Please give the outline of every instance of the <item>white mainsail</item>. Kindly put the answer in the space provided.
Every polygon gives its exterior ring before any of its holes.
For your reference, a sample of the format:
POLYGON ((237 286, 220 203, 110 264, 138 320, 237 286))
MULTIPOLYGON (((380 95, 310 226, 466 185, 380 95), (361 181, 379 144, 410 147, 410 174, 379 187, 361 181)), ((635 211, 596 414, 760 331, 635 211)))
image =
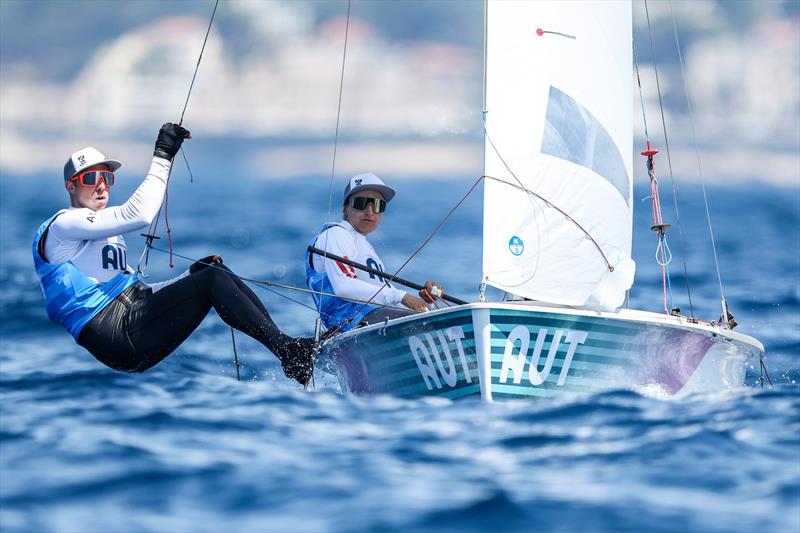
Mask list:
POLYGON ((619 308, 633 281, 635 266, 630 258, 632 234, 632 14, 630 1, 549 1, 491 0, 487 2, 487 42, 485 171, 483 281, 504 291, 541 302, 599 309, 619 308))

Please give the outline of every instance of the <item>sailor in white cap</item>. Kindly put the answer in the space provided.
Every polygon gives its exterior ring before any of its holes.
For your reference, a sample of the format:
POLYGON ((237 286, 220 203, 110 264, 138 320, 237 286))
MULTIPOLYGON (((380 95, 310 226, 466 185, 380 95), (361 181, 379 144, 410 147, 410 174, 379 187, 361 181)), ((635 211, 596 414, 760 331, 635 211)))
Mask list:
POLYGON ((175 350, 197 328, 212 306, 226 323, 258 340, 278 357, 286 375, 306 385, 313 371, 313 339, 296 339, 283 334, 273 322, 257 296, 214 255, 194 263, 184 275, 164 283, 147 286, 128 265, 126 244, 121 234, 147 227, 157 215, 162 202, 172 161, 189 132, 179 125, 168 123, 160 128, 149 173, 130 198, 120 206, 106 207, 121 162, 106 157, 94 147, 87 147, 72 154, 64 166, 64 183, 70 197, 70 208, 60 210, 44 222, 37 232, 32 249, 35 268, 40 280, 49 318, 66 328, 78 343, 108 367, 127 372, 142 372, 154 366, 175 350))
MULTIPOLYGON (((445 290, 435 281, 428 281, 418 297, 395 287, 381 276, 361 270, 332 259, 306 253, 306 284, 311 289, 323 323, 328 330, 335 328, 339 331, 346 331, 360 325, 381 322, 386 319, 396 318, 416 312, 426 311, 433 300, 431 293, 441 294, 445 290), (325 296, 333 293, 339 297, 325 296)), ((309 244, 327 252, 380 271, 385 271, 383 264, 377 253, 368 241, 367 236, 378 228, 388 204, 395 197, 395 191, 373 173, 363 173, 350 178, 345 188, 343 198, 343 221, 324 224, 309 244)))

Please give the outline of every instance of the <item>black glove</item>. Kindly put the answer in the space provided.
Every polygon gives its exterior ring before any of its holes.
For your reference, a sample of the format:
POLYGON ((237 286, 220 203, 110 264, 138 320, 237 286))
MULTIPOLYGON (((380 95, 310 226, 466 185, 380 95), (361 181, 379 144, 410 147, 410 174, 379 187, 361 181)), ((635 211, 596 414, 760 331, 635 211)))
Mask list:
POLYGON ((190 274, 193 274, 205 268, 209 265, 214 264, 222 264, 223 262, 221 257, 216 255, 212 255, 199 260, 192 264, 189 269, 190 274))
POLYGON ((172 160, 179 150, 184 139, 190 138, 190 132, 184 128, 176 124, 170 123, 165 123, 160 130, 155 145, 154 156, 170 160, 172 160))

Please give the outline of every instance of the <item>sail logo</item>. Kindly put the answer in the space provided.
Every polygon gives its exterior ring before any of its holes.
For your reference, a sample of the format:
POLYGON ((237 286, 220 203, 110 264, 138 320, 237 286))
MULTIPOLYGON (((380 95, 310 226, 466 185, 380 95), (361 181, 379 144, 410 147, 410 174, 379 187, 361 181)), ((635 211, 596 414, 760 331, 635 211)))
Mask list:
POLYGON ((508 245, 509 249, 513 255, 518 256, 522 254, 524 250, 524 244, 521 238, 515 235, 510 238, 508 245))
POLYGON ((439 330, 409 337, 408 342, 412 355, 428 390, 441 389, 445 385, 451 388, 455 387, 459 381, 459 364, 463 380, 467 383, 473 383, 473 377, 469 368, 463 342, 465 335, 461 326, 454 326, 443 330, 439 330))
POLYGON ((559 355, 560 348, 565 345, 566 350, 561 361, 561 369, 556 386, 564 386, 575 352, 579 345, 585 343, 588 336, 588 332, 557 329, 550 335, 548 328, 539 328, 534 345, 529 358, 529 349, 531 342, 531 332, 526 326, 522 325, 516 327, 510 332, 505 344, 501 369, 499 377, 499 383, 504 384, 509 380, 509 374, 513 374, 513 384, 520 384, 525 373, 530 384, 534 386, 540 385, 547 380, 559 355), (540 370, 540 361, 545 343, 549 336, 550 343, 543 366, 540 370), (527 372, 524 371, 527 363, 527 372))

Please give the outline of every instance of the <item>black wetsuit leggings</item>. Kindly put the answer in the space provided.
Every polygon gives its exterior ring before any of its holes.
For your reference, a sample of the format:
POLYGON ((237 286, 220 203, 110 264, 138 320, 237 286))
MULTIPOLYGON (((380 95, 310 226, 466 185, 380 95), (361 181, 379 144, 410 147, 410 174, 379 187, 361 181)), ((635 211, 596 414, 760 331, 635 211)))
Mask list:
POLYGON ((293 358, 305 339, 295 339, 282 333, 272 320, 258 297, 234 274, 225 265, 217 264, 212 267, 206 267, 155 292, 142 283, 137 283, 128 288, 89 322, 80 333, 78 343, 108 367, 127 372, 143 372, 157 364, 171 353, 196 329, 212 307, 225 323, 259 341, 279 358, 286 368, 287 359, 293 358))

